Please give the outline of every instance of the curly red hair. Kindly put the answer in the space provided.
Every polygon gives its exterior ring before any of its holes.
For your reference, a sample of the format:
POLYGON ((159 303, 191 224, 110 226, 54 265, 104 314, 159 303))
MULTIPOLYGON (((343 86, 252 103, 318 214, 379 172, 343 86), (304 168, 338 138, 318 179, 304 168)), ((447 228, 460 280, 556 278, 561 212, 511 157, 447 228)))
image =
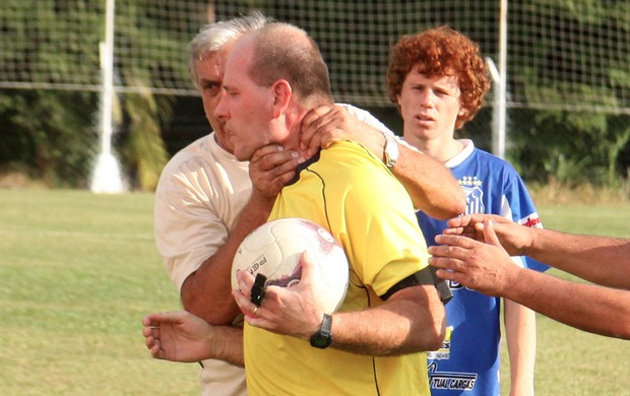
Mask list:
POLYGON ((426 30, 421 33, 402 36, 391 49, 386 77, 389 97, 396 104, 404 81, 409 72, 414 68, 420 73, 430 78, 437 76, 456 76, 461 93, 460 99, 462 108, 466 111, 456 119, 456 129, 461 128, 465 123, 473 118, 481 107, 484 97, 490 86, 484 61, 479 54, 479 46, 463 34, 446 26, 426 30))

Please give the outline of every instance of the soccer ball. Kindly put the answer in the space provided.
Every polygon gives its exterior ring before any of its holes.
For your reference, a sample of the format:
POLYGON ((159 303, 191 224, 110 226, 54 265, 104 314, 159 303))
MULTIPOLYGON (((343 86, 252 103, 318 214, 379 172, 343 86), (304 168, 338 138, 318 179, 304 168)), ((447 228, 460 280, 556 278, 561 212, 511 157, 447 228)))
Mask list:
POLYGON ((300 218, 281 218, 266 223, 256 229, 244 239, 238 249, 233 261, 231 277, 232 289, 238 289, 236 274, 238 270, 246 270, 255 276, 260 273, 267 277, 266 286, 274 285, 288 287, 301 280, 301 266, 298 261, 303 252, 307 251, 311 260, 319 270, 321 282, 314 282, 314 293, 317 301, 324 312, 330 314, 339 308, 345 297, 349 276, 349 266, 344 250, 326 229, 312 221, 300 218))

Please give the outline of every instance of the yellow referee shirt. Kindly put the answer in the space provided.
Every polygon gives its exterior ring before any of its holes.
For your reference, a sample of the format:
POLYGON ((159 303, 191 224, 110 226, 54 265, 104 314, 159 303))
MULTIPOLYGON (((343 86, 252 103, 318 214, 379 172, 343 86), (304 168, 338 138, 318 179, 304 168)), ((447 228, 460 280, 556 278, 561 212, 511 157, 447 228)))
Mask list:
MULTIPOLYGON (((379 297, 401 280, 427 266, 428 255, 423 236, 418 226, 411 200, 406 191, 379 159, 375 158, 367 149, 353 142, 343 140, 320 152, 320 158, 302 170, 296 183, 286 186, 277 198, 269 220, 287 217, 299 217, 309 219, 327 228, 343 247, 350 263, 350 283, 341 311, 355 311, 382 304, 379 297)), ((252 395, 334 395, 349 394, 365 396, 370 395, 429 395, 426 359, 426 353, 417 353, 394 357, 378 357, 351 353, 331 348, 319 349, 310 346, 308 341, 272 333, 246 324, 244 331, 245 362, 248 392, 252 395)))

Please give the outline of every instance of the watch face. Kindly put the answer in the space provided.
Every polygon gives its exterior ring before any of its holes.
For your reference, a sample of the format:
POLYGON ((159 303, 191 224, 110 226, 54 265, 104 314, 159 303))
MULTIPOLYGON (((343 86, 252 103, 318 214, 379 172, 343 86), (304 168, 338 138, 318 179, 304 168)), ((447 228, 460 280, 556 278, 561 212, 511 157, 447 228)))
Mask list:
POLYGON ((329 346, 331 342, 331 338, 326 336, 322 334, 318 334, 312 338, 311 341, 311 345, 315 347, 321 348, 325 348, 329 346))
POLYGON ((325 348, 331 345, 332 341, 331 328, 331 323, 332 319, 330 315, 324 314, 320 330, 311 336, 310 341, 311 346, 319 348, 325 348))

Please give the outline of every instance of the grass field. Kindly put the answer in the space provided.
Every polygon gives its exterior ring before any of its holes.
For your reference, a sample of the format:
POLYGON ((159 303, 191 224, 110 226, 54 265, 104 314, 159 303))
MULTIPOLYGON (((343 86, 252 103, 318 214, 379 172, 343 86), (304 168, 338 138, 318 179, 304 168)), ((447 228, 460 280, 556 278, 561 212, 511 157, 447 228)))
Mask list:
MULTIPOLYGON (((149 312, 179 308, 178 297, 155 250, 152 232, 152 194, 96 195, 83 191, 33 190, 0 190, 0 393, 10 395, 67 394, 198 395, 198 365, 154 361, 145 349, 141 332, 140 318, 149 312)), ((538 395, 630 395, 630 342, 586 334, 539 316, 536 385, 538 395)), ((577 232, 630 236, 630 206, 578 206, 564 205, 540 207, 546 227, 577 232)), ((502 376, 504 383, 509 380, 503 369, 502 376)))

